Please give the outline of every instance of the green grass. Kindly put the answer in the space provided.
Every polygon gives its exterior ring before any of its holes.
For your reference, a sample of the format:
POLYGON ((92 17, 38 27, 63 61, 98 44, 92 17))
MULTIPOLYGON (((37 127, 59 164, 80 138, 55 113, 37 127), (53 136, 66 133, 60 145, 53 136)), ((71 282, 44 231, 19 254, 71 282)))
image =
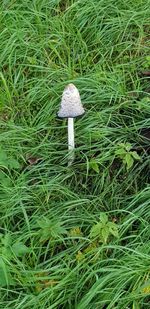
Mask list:
MULTIPOLYGON (((150 294, 150 239, 149 235, 150 215, 150 150, 149 146, 150 132, 150 79, 141 72, 150 71, 150 0, 125 1, 71 0, 62 1, 58 0, 7 0, 0 3, 0 121, 1 125, 0 144, 0 212, 1 220, 0 233, 0 308, 20 309, 86 309, 144 309, 149 308, 150 294), (72 167, 67 167, 67 123, 56 117, 63 89, 70 82, 74 83, 79 89, 86 112, 82 118, 75 120, 76 144, 76 157, 72 167), (107 213, 110 222, 116 222, 119 237, 109 235, 106 241, 100 237, 94 240, 90 237, 91 230, 99 220, 101 213, 107 213), (135 151, 140 156, 140 160, 134 159, 129 169, 122 157, 116 155, 121 144, 126 145, 131 143, 131 151, 135 151)), ((103 227, 103 234, 107 232, 103 227)))

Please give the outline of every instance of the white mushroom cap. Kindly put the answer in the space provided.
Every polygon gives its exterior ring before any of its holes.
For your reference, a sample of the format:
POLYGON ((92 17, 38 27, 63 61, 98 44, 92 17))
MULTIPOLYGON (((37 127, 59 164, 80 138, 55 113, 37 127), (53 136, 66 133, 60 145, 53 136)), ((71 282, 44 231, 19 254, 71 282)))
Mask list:
POLYGON ((85 112, 85 111, 82 105, 80 95, 78 90, 75 86, 74 84, 68 84, 64 90, 63 94, 62 95, 61 104, 60 109, 58 113, 58 117, 63 118, 72 118, 83 115, 85 112))

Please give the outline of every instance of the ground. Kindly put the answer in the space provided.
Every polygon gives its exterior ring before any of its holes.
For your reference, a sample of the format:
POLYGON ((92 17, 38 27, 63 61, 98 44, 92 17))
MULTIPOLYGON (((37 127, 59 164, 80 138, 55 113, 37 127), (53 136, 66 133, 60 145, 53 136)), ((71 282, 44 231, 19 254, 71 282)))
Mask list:
POLYGON ((150 177, 149 171, 150 160, 150 0, 99 0, 62 0, 4 0, 0 5, 0 121, 1 125, 0 168, 0 213, 1 217, 0 234, 0 308, 11 309, 83 309, 87 308, 108 309, 149 309, 150 295, 150 177), (76 147, 74 163, 68 167, 67 134, 67 121, 58 119, 57 115, 63 90, 68 83, 73 83, 78 87, 86 114, 75 121, 75 137, 76 147))

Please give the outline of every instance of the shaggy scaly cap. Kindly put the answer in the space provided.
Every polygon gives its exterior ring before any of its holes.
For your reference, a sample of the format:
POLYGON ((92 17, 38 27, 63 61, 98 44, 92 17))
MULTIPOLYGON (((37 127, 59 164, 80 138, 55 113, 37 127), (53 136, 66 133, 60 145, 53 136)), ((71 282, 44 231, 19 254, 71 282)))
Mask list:
POLYGON ((82 105, 79 92, 77 88, 76 88, 74 84, 68 84, 64 90, 61 101, 61 104, 60 109, 58 113, 58 117, 63 118, 73 118, 79 116, 80 116, 85 113, 85 111, 82 105))

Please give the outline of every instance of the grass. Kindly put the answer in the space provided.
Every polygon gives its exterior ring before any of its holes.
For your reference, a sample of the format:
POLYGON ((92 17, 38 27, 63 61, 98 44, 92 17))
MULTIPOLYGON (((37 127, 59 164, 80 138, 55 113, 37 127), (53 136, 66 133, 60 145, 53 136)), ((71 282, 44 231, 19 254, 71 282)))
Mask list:
POLYGON ((149 235, 150 213, 150 177, 149 173, 150 161, 149 141, 150 137, 150 88, 149 84, 150 54, 149 34, 150 30, 150 0, 121 1, 49 0, 19 1, 11 0, 0 3, 0 104, 1 140, 0 155, 0 213, 1 217, 0 236, 0 308, 23 309, 51 309, 55 308, 73 309, 95 308, 104 309, 149 309, 150 293, 150 240, 149 235), (67 122, 56 118, 63 89, 70 82, 74 83, 79 89, 86 112, 83 117, 75 121, 76 141, 76 159, 71 167, 67 167, 67 122), (117 235, 112 235, 104 225, 95 239, 91 237, 92 228, 100 223, 99 218, 103 213, 107 214, 109 222, 116 224, 117 235), (128 156, 117 156, 118 149, 126 147, 129 142, 131 152, 136 152, 140 159, 132 159, 128 156))

